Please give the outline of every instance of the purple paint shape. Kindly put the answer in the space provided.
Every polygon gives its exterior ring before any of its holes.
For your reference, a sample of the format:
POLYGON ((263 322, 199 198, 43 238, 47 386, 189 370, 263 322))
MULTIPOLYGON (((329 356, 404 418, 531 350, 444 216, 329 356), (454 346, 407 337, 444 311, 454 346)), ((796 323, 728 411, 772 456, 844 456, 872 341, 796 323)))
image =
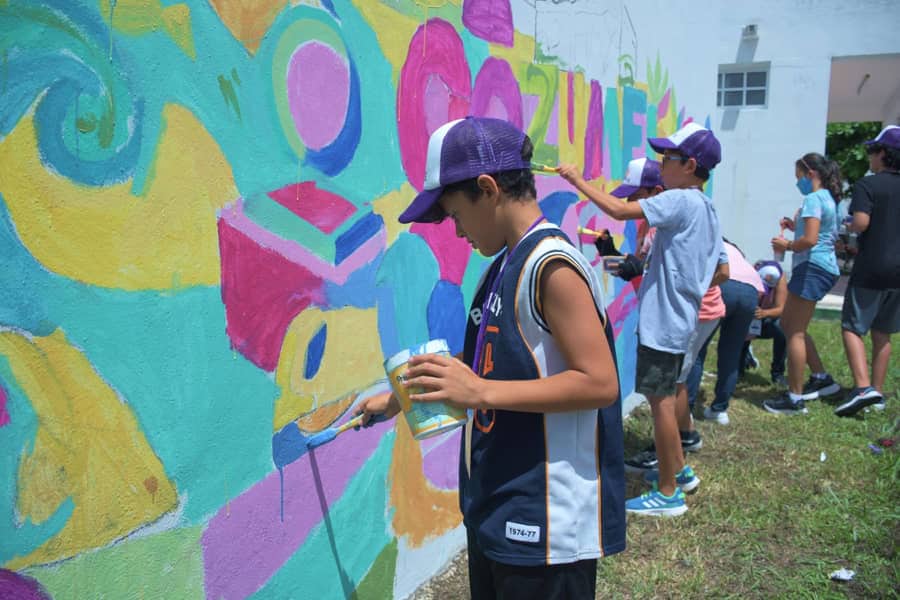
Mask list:
POLYGON ((558 191, 575 192, 575 188, 560 176, 554 174, 552 175, 543 175, 535 177, 536 186, 538 199, 541 200, 553 193, 558 191))
POLYGON ((633 123, 641 128, 641 143, 638 147, 632 148, 632 159, 642 158, 646 155, 645 151, 647 135, 647 117, 645 113, 639 114, 633 112, 632 117, 633 123))
POLYGON ((559 96, 557 95, 554 101, 553 108, 547 126, 547 132, 545 136, 545 141, 548 145, 557 146, 559 139, 559 96))
POLYGON ((574 143, 575 137, 575 101, 574 96, 575 92, 574 81, 574 73, 570 71, 567 74, 567 85, 568 89, 567 108, 568 140, 570 144, 574 143))
POLYGON ((298 135, 308 148, 319 150, 331 144, 338 136, 344 125, 349 104, 350 88, 349 67, 343 58, 330 47, 317 41, 302 44, 296 49, 289 63, 287 77, 287 91, 290 110, 298 135))
POLYGON ((439 224, 427 224, 415 223, 410 228, 409 232, 418 235, 427 243, 439 265, 440 273, 440 279, 456 285, 461 285, 471 252, 471 248, 465 238, 457 237, 454 224, 451 219, 447 219, 439 224))
POLYGON ((474 35, 486 41, 512 47, 514 42, 514 30, 511 7, 509 0, 465 0, 463 4, 462 23, 474 35))
POLYGON ((6 569, 0 569, 0 598, 4 599, 27 600, 52 600, 52 598, 40 584, 39 582, 34 579, 6 569))
POLYGON ((475 116, 493 117, 504 119, 523 129, 522 98, 518 83, 508 63, 504 60, 490 56, 485 61, 476 77, 472 95, 471 114, 475 116))
POLYGON ((522 95, 523 117, 523 122, 525 125, 522 130, 528 131, 531 127, 535 115, 541 100, 540 95, 528 94, 522 95))
POLYGON ((392 425, 382 424, 345 434, 326 446, 321 447, 284 468, 284 522, 280 520, 279 507, 281 489, 278 472, 274 471, 219 511, 210 521, 201 539, 207 597, 218 599, 246 598, 265 584, 303 544, 310 532, 323 518, 322 504, 330 506, 341 497, 351 479, 371 456, 385 432, 392 425), (313 460, 320 480, 314 479, 313 460), (324 492, 324 498, 320 497, 319 489, 324 492))
POLYGON ((8 411, 7 406, 8 395, 1 382, 0 383, 0 427, 4 426, 10 423, 11 421, 10 415, 8 411))
POLYGON ((356 211, 356 207, 351 203, 339 195, 317 188, 315 182, 307 181, 288 185, 268 193, 268 196, 317 228, 327 234, 331 233, 356 211))
POLYGON ((429 79, 425 87, 423 101, 426 130, 429 136, 441 126, 451 120, 449 115, 450 109, 450 99, 452 95, 451 91, 445 82, 439 77, 434 77, 429 79))
POLYGON ((585 160, 583 178, 590 180, 600 177, 604 165, 609 163, 604 157, 603 146, 603 117, 602 88, 597 81, 592 80, 590 86, 591 90, 585 136, 585 160))
POLYGON ((429 482, 436 487, 443 490, 456 490, 458 486, 459 452, 459 446, 462 429, 458 429, 451 435, 441 436, 443 442, 426 452, 423 447, 423 467, 424 473, 429 482))

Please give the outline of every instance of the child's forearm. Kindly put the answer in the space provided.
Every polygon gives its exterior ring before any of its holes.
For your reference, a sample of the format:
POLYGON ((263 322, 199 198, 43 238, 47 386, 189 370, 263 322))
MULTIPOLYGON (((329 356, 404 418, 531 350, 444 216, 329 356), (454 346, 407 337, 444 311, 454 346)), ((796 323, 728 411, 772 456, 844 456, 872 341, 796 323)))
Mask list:
POLYGON ((580 371, 569 370, 552 376, 535 380, 513 381, 482 380, 484 384, 478 408, 530 412, 544 412, 549 413, 602 408, 613 404, 618 397, 619 389, 617 380, 613 377, 606 381, 600 380, 580 371))

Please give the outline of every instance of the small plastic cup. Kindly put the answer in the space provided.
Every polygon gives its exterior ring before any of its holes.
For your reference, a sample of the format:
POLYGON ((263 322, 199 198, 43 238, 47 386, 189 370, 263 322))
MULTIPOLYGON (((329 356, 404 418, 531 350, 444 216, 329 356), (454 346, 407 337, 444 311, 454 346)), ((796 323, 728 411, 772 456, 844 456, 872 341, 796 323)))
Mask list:
POLYGON ((783 262, 785 258, 785 251, 783 250, 774 250, 773 255, 774 260, 778 262, 783 262))
POLYGON ((619 270, 625 258, 621 256, 608 256, 603 258, 603 271, 614 274, 618 273, 619 270))
POLYGON ((409 395, 425 392, 421 388, 415 387, 406 388, 405 384, 408 360, 414 355, 427 354, 438 354, 450 357, 449 347, 445 339, 437 339, 399 352, 385 361, 384 367, 393 390, 397 398, 414 438, 419 440, 440 434, 463 425, 467 420, 466 411, 438 402, 411 402, 409 395))

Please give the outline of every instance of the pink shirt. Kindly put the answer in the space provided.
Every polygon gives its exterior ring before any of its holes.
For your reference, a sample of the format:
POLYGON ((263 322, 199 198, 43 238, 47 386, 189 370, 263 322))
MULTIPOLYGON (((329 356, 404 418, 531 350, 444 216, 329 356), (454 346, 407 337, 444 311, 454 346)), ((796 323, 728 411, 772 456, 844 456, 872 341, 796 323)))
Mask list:
POLYGON ((725 316, 726 311, 719 286, 717 285, 709 288, 702 299, 701 305, 699 311, 699 321, 708 321, 721 318, 725 316))
POLYGON ((737 248, 731 244, 723 242, 729 262, 730 279, 753 286, 761 296, 766 292, 758 273, 748 261, 743 256, 737 248))

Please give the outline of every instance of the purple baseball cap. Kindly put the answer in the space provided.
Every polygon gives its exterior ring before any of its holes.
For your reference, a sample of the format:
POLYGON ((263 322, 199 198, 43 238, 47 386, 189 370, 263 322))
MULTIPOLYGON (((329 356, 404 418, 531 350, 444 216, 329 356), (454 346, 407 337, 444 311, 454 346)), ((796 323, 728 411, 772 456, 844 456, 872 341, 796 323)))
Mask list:
POLYGON ((442 213, 437 203, 446 185, 478 177, 479 175, 531 168, 531 163, 522 159, 521 152, 526 134, 510 123, 500 119, 477 117, 469 117, 445 123, 431 134, 428 144, 424 185, 423 189, 397 219, 402 223, 421 222, 434 222, 442 213))
POLYGON ((678 151, 691 158, 695 159, 697 164, 709 170, 713 169, 721 160, 721 147, 719 142, 711 131, 691 121, 671 135, 665 138, 651 138, 647 141, 656 152, 663 153, 667 150, 678 151))
POLYGON ((653 188, 657 186, 664 187, 660 171, 660 164, 656 161, 646 158, 639 158, 629 162, 622 184, 617 187, 610 193, 614 196, 620 198, 626 198, 642 188, 653 188))
POLYGON ((877 144, 896 149, 900 149, 900 126, 894 125, 888 125, 881 131, 875 139, 864 142, 866 146, 877 144))

